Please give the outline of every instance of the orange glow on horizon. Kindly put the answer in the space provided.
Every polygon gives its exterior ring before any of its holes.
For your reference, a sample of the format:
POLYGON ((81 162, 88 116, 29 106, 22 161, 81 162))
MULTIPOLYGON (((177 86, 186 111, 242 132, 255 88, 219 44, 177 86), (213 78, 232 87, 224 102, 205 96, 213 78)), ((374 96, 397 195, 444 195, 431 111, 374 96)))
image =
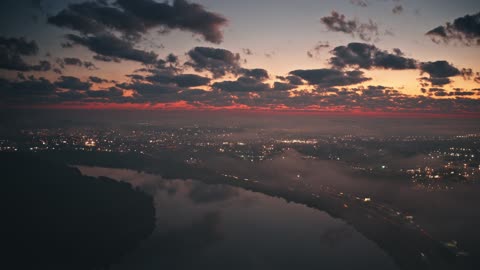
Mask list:
POLYGON ((74 103, 50 104, 27 106, 20 106, 4 107, 4 109, 41 109, 64 110, 132 110, 155 111, 176 111, 219 112, 235 112, 249 114, 273 114, 305 115, 342 116, 382 117, 405 118, 480 118, 480 112, 471 113, 469 112, 447 113, 439 113, 417 110, 419 111, 406 111, 366 110, 356 109, 346 110, 343 108, 323 108, 316 106, 312 106, 302 109, 291 108, 284 105, 278 105, 270 107, 251 107, 240 104, 220 107, 202 105, 196 106, 183 101, 178 101, 180 102, 151 104, 147 103, 74 103))

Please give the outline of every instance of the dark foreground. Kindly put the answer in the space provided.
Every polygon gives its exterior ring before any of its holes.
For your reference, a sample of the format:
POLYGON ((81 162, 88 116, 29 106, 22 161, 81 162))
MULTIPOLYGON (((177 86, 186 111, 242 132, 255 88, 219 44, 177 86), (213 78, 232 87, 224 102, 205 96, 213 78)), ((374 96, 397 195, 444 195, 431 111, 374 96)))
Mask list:
POLYGON ((96 178, 84 176, 76 169, 57 162, 46 161, 37 157, 13 153, 0 155, 0 164, 3 208, 2 227, 3 236, 2 241, 4 257, 1 263, 3 269, 104 269, 117 262, 127 253, 135 249, 141 240, 147 237, 154 228, 155 215, 151 197, 127 184, 104 177, 96 178))
MULTIPOLYGON (((136 155, 126 155, 88 152, 74 153, 60 153, 41 153, 42 157, 57 160, 62 160, 70 164, 130 169, 158 174, 170 179, 196 179, 207 184, 220 184, 238 187, 295 202, 327 213, 332 217, 343 220, 387 253, 401 269, 477 269, 477 263, 475 253, 469 254, 458 248, 455 244, 442 241, 433 237, 419 224, 413 221, 408 214, 382 202, 372 201, 354 194, 341 192, 331 187, 315 188, 313 193, 312 187, 301 181, 287 187, 278 186, 262 181, 242 181, 206 168, 197 168, 170 160, 136 155)), ((124 219, 126 226, 130 226, 128 222, 133 216, 136 220, 143 219, 148 225, 142 226, 136 240, 146 236, 151 229, 151 212, 140 217, 127 210, 134 210, 126 204, 124 219)), ((129 238, 128 243, 123 250, 131 249, 132 243, 129 238)), ((118 203, 114 209, 122 209, 118 203)), ((113 246, 119 248, 117 242, 113 246)), ((122 233, 119 227, 117 232, 122 233)), ((126 203, 125 199, 119 201, 126 203)))

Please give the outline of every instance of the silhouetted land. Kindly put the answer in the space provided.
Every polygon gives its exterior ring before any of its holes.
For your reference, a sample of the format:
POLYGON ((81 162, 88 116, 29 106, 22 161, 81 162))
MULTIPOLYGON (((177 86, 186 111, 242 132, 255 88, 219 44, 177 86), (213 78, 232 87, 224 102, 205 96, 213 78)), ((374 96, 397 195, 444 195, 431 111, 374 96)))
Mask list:
POLYGON ((125 253, 133 249, 154 230, 155 223, 155 215, 152 198, 128 184, 103 177, 97 178, 84 176, 75 168, 68 167, 60 162, 45 161, 35 156, 11 153, 7 154, 1 153, 0 158, 0 168, 4 210, 2 218, 3 230, 2 244, 6 260, 2 261, 2 269, 107 269, 110 265, 119 261, 125 253))

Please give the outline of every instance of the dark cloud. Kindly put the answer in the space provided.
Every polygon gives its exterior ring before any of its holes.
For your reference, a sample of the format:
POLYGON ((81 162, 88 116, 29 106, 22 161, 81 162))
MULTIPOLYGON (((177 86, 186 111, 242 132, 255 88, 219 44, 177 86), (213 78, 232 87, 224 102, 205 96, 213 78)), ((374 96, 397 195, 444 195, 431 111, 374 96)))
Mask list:
POLYGON ((443 86, 452 82, 448 77, 421 77, 420 80, 423 81, 430 82, 432 86, 443 86))
POLYGON ((476 83, 480 83, 480 72, 477 72, 474 78, 474 80, 476 83))
POLYGON ((66 57, 62 59, 58 58, 56 61, 56 62, 63 70, 65 67, 66 66, 70 66, 83 67, 87 69, 92 70, 99 69, 91 62, 87 61, 83 62, 83 61, 77 58, 73 57, 66 57))
POLYGON ((443 97, 460 97, 473 96, 477 94, 473 91, 466 91, 460 88, 456 88, 452 89, 455 91, 447 91, 443 88, 442 88, 433 87, 428 89, 428 95, 430 96, 443 97))
MULTIPOLYGON (((164 72, 156 71, 153 73, 145 77, 146 80, 152 83, 169 84, 173 84, 174 82, 174 77, 175 75, 170 72, 164 72)), ((133 78, 137 77, 135 76, 136 77, 131 77, 133 78)))
POLYGON ((197 101, 204 98, 207 95, 212 93, 212 91, 208 91, 200 89, 188 89, 184 90, 179 93, 179 97, 183 100, 191 102, 192 101, 197 101))
POLYGON ((224 76, 228 73, 238 73, 240 69, 240 54, 235 54, 227 50, 207 47, 196 47, 188 52, 188 56, 190 57, 191 61, 185 64, 193 67, 196 71, 200 72, 205 71, 210 71, 216 78, 224 76))
POLYGON ((66 37, 73 43, 82 45, 86 47, 90 50, 100 55, 105 56, 109 59, 112 58, 118 58, 140 62, 144 64, 152 64, 156 62, 158 55, 153 52, 148 52, 137 49, 134 48, 132 43, 122 39, 120 39, 113 35, 109 34, 104 34, 89 36, 82 37, 77 35, 70 34, 66 37))
POLYGON ((75 4, 71 4, 65 9, 61 11, 56 15, 48 18, 48 22, 57 26, 68 28, 75 30, 83 34, 96 34, 104 32, 108 29, 119 31, 123 33, 128 37, 138 37, 142 33, 146 31, 146 27, 141 20, 115 7, 113 7, 100 1, 98 2, 87 2, 75 4))
POLYGON ((65 9, 61 11, 57 14, 48 18, 48 22, 54 25, 71 29, 86 35, 89 34, 99 34, 108 31, 114 31, 121 32, 127 39, 137 39, 148 30, 154 28, 162 27, 166 29, 180 29, 201 35, 205 40, 215 43, 220 43, 223 38, 222 28, 226 25, 227 21, 223 16, 205 10, 203 6, 183 0, 175 0, 171 6, 168 2, 161 3, 150 0, 117 0, 114 5, 106 1, 90 2, 71 4, 65 9))
POLYGON ((397 5, 392 9, 392 13, 397 14, 401 14, 404 10, 402 5, 397 5))
POLYGON ((394 48, 393 51, 397 56, 404 56, 404 53, 398 48, 394 48))
POLYGON ((75 58, 67 57, 63 59, 64 64, 67 65, 82 66, 83 64, 81 60, 77 58, 75 58))
POLYGON ((307 51, 307 56, 311 58, 315 57, 314 56, 318 57, 319 56, 322 49, 330 47, 329 43, 327 42, 318 42, 312 50, 307 51))
POLYGON ((292 76, 287 76, 286 79, 290 84, 297 85, 303 85, 304 83, 302 79, 303 78, 301 78, 297 76, 291 75, 292 76))
POLYGON ((67 91, 61 91, 56 93, 56 102, 60 103, 60 102, 79 101, 80 101, 86 98, 88 96, 83 92, 82 92, 75 90, 69 90, 67 91))
POLYGON ((2 49, 2 50, 6 50, 18 55, 29 56, 35 55, 37 54, 39 50, 38 46, 34 40, 30 41, 27 41, 24 37, 18 38, 12 38, 0 37, 0 45, 2 49))
MULTIPOLYGON (((304 109, 311 106, 349 110, 374 110, 407 112, 411 111, 448 112, 475 112, 480 109, 480 105, 477 100, 471 98, 479 94, 480 90, 474 89, 469 91, 454 88, 452 92, 442 88, 432 87, 421 90, 428 95, 420 96, 406 95, 394 88, 381 85, 351 88, 339 85, 353 80, 343 78, 348 76, 364 80, 360 71, 343 72, 336 70, 337 75, 333 76, 330 71, 292 71, 317 85, 310 91, 294 90, 296 86, 285 82, 275 82, 273 87, 251 77, 240 77, 236 80, 215 83, 210 91, 199 89, 182 89, 173 82, 167 83, 146 83, 137 79, 131 83, 121 83, 113 87, 102 90, 70 90, 63 88, 57 91, 57 86, 42 78, 38 79, 31 76, 27 77, 20 75, 17 81, 0 80, 0 96, 3 103, 22 104, 39 103, 52 104, 68 101, 85 102, 146 103, 151 104, 184 101, 191 105, 201 108, 205 106, 222 106, 241 105, 266 108, 285 107, 300 109, 304 109), (124 90, 133 90, 134 94, 130 97, 123 97, 124 90), (335 84, 339 87, 328 86, 335 84)), ((63 79, 62 81, 70 80, 78 83, 79 80, 63 79)), ((279 78, 286 82, 286 78, 279 78)))
POLYGON ((431 76, 427 77, 423 77, 419 78, 420 82, 423 87, 432 86, 443 86, 452 82, 452 81, 449 77, 457 76, 458 75, 463 75, 465 79, 469 76, 467 68, 461 71, 446 61, 436 61, 434 62, 428 62, 420 63, 419 67, 422 73, 427 73, 431 76))
POLYGON ((455 92, 450 92, 453 94, 451 95, 458 96, 472 96, 477 95, 477 93, 473 91, 464 91, 463 89, 457 90, 459 89, 455 90, 455 92))
POLYGON ((362 43, 350 43, 346 46, 339 46, 333 49, 331 53, 334 55, 329 61, 332 66, 338 68, 352 67, 369 69, 374 68, 392 69, 396 70, 411 69, 416 69, 417 67, 416 60, 409 58, 402 57, 403 53, 398 49, 394 50, 394 53, 382 50, 373 45, 362 43))
POLYGON ((446 61, 441 61, 429 62, 425 62, 420 64, 420 70, 423 72, 427 73, 432 77, 438 78, 442 78, 456 76, 461 74, 460 70, 455 67, 446 61))
POLYGON ((86 90, 90 89, 91 85, 92 84, 88 82, 84 82, 79 79, 75 77, 69 76, 61 76, 58 81, 55 82, 55 86, 61 88, 72 90, 86 90))
POLYGON ((464 80, 470 80, 474 75, 474 73, 472 69, 470 68, 463 68, 461 71, 462 77, 463 75, 464 80))
POLYGON ((83 64, 83 66, 87 69, 91 70, 95 70, 98 69, 93 63, 88 61, 84 61, 83 64))
POLYGON ((154 69, 149 71, 151 74, 146 76, 142 76, 137 74, 132 74, 127 76, 135 80, 145 80, 154 84, 175 85, 179 87, 191 87, 204 86, 209 84, 211 80, 210 78, 194 74, 178 74, 173 70, 169 69, 165 69, 161 70, 154 69))
POLYGON ((28 69, 26 70, 35 71, 49 71, 51 69, 51 65, 49 61, 43 60, 41 61, 39 61, 39 63, 35 65, 30 65, 28 69))
POLYGON ((36 79, 33 75, 19 80, 12 80, 0 79, 0 104, 25 105, 44 103, 56 103, 56 88, 50 81, 42 77, 36 79))
MULTIPOLYGON (((93 15, 97 15, 101 12, 93 12, 92 8, 99 8, 100 6, 95 2, 85 2, 87 3, 76 4, 72 4, 66 9, 61 11, 56 15, 48 18, 48 23, 61 27, 69 28, 80 32, 84 34, 100 33, 105 30, 105 26, 99 22, 95 21, 95 19, 83 15, 78 11, 89 11, 93 15)), ((110 10, 118 11, 117 9, 109 8, 110 10)), ((106 18, 111 18, 109 17, 103 17, 106 18)))
POLYGON ((18 38, 8 38, 0 36, 0 69, 14 70, 19 71, 47 71, 51 69, 51 64, 47 61, 40 61, 36 64, 32 65, 26 62, 23 58, 25 56, 33 56, 38 54, 39 49, 37 43, 34 41, 27 41, 24 37, 18 38))
POLYGON ((292 84, 280 82, 274 82, 273 90, 280 91, 286 91, 291 90, 296 88, 297 86, 292 84))
POLYGON ((267 70, 258 68, 254 69, 241 69, 240 73, 244 74, 245 76, 254 78, 258 80, 264 80, 269 79, 269 75, 267 70))
POLYGON ((160 101, 167 102, 171 99, 171 95, 178 93, 181 89, 174 85, 165 84, 159 83, 147 83, 135 81, 130 84, 125 83, 121 84, 117 84, 116 86, 123 89, 128 89, 136 91, 136 92, 142 98, 136 97, 138 102, 158 102, 160 101))
POLYGON ((367 7, 368 5, 367 1, 365 0, 350 0, 350 3, 357 6, 362 7, 367 7))
POLYGON ((173 81, 180 87, 194 87, 199 86, 206 85, 210 83, 210 79, 208 78, 193 74, 184 74, 173 77, 173 81))
POLYGON ((43 3, 41 3, 45 0, 30 0, 30 4, 33 9, 42 10, 43 6, 43 3))
POLYGON ((171 52, 168 56, 167 54, 166 61, 166 62, 171 63, 173 64, 178 63, 179 59, 177 58, 179 57, 173 54, 171 52))
POLYGON ((242 51, 245 55, 253 55, 253 53, 251 49, 247 48, 243 48, 242 51))
POLYGON ((266 58, 273 58, 273 57, 276 53, 273 51, 269 52, 268 52, 264 54, 266 58))
POLYGON ((431 88, 427 91, 432 92, 445 92, 445 89, 441 88, 437 88, 433 87, 435 88, 431 88))
POLYGON ((14 81, 12 82, 2 79, 2 90, 8 89, 14 91, 16 95, 40 95, 51 94, 55 92, 55 88, 53 84, 48 80, 42 77, 38 78, 32 76, 23 81, 14 81))
POLYGON ((294 85, 296 86, 303 85, 305 84, 303 80, 300 77, 292 75, 288 75, 290 76, 276 76, 276 78, 288 84, 294 85))
POLYGON ((131 78, 134 80, 138 80, 140 81, 145 79, 145 77, 141 75, 137 74, 129 74, 125 76, 131 78))
POLYGON ((109 89, 105 90, 90 90, 85 93, 90 97, 97 98, 110 98, 121 97, 123 94, 123 90, 119 88, 115 87, 110 87, 109 89))
POLYGON ((117 0, 118 4, 124 9, 142 20, 148 27, 159 26, 163 26, 174 29, 179 29, 193 32, 202 36, 207 41, 214 43, 220 43, 223 38, 223 34, 221 28, 226 25, 227 19, 221 15, 214 13, 205 10, 203 6, 183 0, 175 0, 172 5, 166 3, 160 3, 150 0, 117 0))
POLYGON ((371 20, 367 23, 363 23, 358 21, 357 19, 349 20, 344 15, 339 13, 335 11, 332 11, 330 16, 326 16, 321 18, 321 22, 326 26, 329 31, 340 32, 350 34, 353 36, 357 36, 361 39, 365 41, 370 41, 379 37, 379 30, 377 24, 371 20))
POLYGON ((228 106, 234 104, 234 101, 232 97, 234 94, 238 95, 243 93, 235 92, 236 93, 224 92, 219 90, 207 91, 199 89, 188 89, 180 92, 177 95, 178 100, 182 100, 187 102, 192 105, 197 106, 201 108, 202 105, 215 106, 228 106))
POLYGON ((430 36, 434 42, 439 43, 442 41, 448 43, 452 41, 456 41, 460 43, 468 46, 475 45, 480 45, 480 12, 473 15, 466 15, 463 17, 457 18, 452 22, 454 23, 448 22, 443 26, 439 26, 433 29, 426 33, 426 35, 430 36))
POLYGON ((364 74, 363 72, 358 70, 348 71, 345 72, 334 69, 313 69, 311 70, 295 70, 290 72, 290 74, 295 75, 307 81, 311 84, 318 85, 324 87, 339 86, 343 86, 357 84, 366 81, 370 80, 372 78, 367 78, 363 76, 364 74))
POLYGON ((96 83, 105 83, 110 81, 99 77, 94 76, 90 76, 89 79, 91 82, 96 83))
POLYGON ((63 42, 60 44, 62 48, 73 48, 73 44, 70 42, 63 42))
POLYGON ((103 55, 95 55, 92 57, 96 60, 106 62, 112 62, 119 63, 120 61, 120 59, 116 57, 107 56, 103 55))
POLYGON ((480 83, 480 72, 476 72, 476 73, 470 68, 462 68, 462 69, 460 72, 464 80, 469 80, 473 79, 475 82, 480 83))
POLYGON ((211 86, 215 89, 220 90, 228 92, 258 92, 263 91, 270 90, 270 86, 256 79, 249 77, 240 77, 235 81, 228 81, 216 82, 211 86))

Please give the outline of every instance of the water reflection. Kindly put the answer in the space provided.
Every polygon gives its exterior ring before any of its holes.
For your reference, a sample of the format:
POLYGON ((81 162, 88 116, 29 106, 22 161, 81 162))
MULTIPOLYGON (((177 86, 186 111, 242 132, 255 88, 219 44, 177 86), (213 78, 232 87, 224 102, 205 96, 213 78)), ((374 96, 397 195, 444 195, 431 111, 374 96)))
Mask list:
POLYGON ((346 223, 323 212, 258 193, 223 185, 207 185, 197 181, 187 180, 165 180, 158 176, 127 170, 92 167, 79 167, 83 174, 95 176, 106 176, 128 182, 153 195, 156 211, 157 221, 154 233, 137 250, 126 256, 122 263, 113 267, 113 269, 211 269, 333 269, 397 269, 390 258, 379 248, 346 223))

